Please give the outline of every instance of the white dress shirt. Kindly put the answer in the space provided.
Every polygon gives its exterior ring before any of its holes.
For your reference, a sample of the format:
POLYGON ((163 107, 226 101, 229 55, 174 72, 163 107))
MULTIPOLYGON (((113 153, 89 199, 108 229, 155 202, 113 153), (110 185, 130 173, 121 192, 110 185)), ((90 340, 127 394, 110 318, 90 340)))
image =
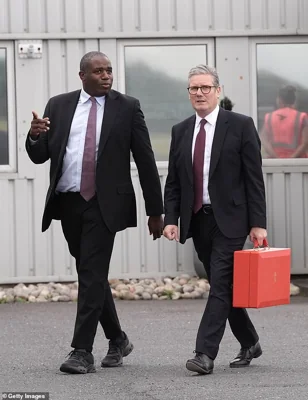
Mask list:
MULTIPOLYGON (((69 191, 76 192, 80 191, 81 174, 86 132, 89 113, 92 104, 90 98, 91 96, 82 89, 72 122, 69 136, 63 161, 62 174, 60 179, 56 188, 56 192, 65 192, 69 191)), ((101 97, 95 97, 97 105, 96 143, 96 158, 97 160, 98 149, 104 112, 105 100, 105 96, 101 97)))
MULTIPOLYGON (((219 105, 208 115, 204 118, 207 121, 205 125, 206 138, 204 158, 203 179, 203 204, 211 204, 211 202, 208 191, 209 172, 212 147, 215 129, 218 115, 219 111, 219 105)), ((196 139, 200 129, 200 123, 203 118, 196 114, 196 119, 193 138, 192 147, 192 161, 193 159, 194 151, 196 139)))

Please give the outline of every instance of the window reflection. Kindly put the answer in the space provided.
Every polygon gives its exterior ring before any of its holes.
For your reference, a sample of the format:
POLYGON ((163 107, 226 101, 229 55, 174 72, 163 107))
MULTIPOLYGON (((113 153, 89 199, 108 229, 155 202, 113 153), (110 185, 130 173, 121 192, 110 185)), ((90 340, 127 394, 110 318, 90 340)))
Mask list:
POLYGON ((193 112, 188 98, 187 89, 187 78, 188 72, 192 66, 202 63, 206 63, 206 45, 160 45, 156 46, 125 46, 125 90, 127 94, 135 97, 140 100, 141 105, 150 134, 156 161, 164 161, 168 160, 171 129, 173 125, 190 116, 193 112))
POLYGON ((8 120, 7 99, 7 83, 6 60, 6 50, 0 48, 0 165, 6 165, 9 163, 8 148, 8 120))
POLYGON ((304 43, 300 44, 292 44, 259 44, 257 47, 257 72, 258 108, 258 125, 261 137, 263 157, 270 158, 307 158, 308 154, 308 82, 307 78, 308 62, 308 44, 304 43))

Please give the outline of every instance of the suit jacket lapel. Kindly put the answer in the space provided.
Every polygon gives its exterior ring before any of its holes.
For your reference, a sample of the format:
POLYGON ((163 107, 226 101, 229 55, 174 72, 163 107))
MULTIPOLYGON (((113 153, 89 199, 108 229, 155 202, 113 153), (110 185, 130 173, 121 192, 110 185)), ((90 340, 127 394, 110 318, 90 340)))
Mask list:
POLYGON ((103 151, 109 137, 113 123, 119 109, 120 103, 118 100, 118 92, 111 90, 106 99, 105 103, 103 120, 99 145, 98 154, 99 158, 103 151))
POLYGON ((226 111, 220 108, 217 120, 212 147, 210 165, 209 178, 211 178, 216 167, 220 156, 225 137, 228 127, 228 119, 227 115, 228 115, 226 111))
POLYGON ((61 129, 62 139, 60 151, 59 156, 59 165, 62 165, 62 161, 65 153, 67 143, 70 132, 72 122, 74 115, 78 102, 80 95, 81 90, 79 90, 72 92, 72 93, 69 99, 68 99, 66 107, 62 109, 61 115, 63 115, 63 117, 61 117, 61 129))
POLYGON ((192 158, 192 144, 194 132, 196 118, 197 117, 193 116, 189 119, 185 133, 185 136, 183 142, 184 147, 185 159, 186 168, 190 182, 193 183, 193 179, 192 158))

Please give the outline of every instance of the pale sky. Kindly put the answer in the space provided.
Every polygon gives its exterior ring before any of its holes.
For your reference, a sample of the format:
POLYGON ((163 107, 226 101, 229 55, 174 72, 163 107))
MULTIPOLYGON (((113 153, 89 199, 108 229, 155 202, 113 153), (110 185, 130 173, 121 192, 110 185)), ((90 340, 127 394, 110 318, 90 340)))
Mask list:
POLYGON ((303 86, 308 87, 308 43, 288 44, 269 44, 267 45, 263 44, 257 46, 257 63, 258 69, 262 69, 270 71, 282 77, 286 80, 290 80, 292 82, 299 83, 303 86))

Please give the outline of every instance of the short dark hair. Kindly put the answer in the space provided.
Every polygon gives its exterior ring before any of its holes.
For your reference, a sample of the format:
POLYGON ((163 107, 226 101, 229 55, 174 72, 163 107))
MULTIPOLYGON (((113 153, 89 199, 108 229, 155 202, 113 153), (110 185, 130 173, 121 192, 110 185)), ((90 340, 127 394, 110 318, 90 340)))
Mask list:
POLYGON ((97 51, 92 51, 87 53, 81 58, 80 65, 80 71, 86 72, 85 71, 87 70, 88 66, 92 59, 98 56, 99 56, 107 58, 109 57, 104 53, 97 51))
POLYGON ((285 105, 293 105, 296 101, 296 89, 294 86, 290 85, 286 85, 286 86, 281 87, 278 92, 278 95, 284 104, 285 105))
POLYGON ((226 110, 231 111, 232 111, 232 110, 234 106, 234 105, 231 100, 227 97, 224 97, 220 102, 220 107, 226 110))

